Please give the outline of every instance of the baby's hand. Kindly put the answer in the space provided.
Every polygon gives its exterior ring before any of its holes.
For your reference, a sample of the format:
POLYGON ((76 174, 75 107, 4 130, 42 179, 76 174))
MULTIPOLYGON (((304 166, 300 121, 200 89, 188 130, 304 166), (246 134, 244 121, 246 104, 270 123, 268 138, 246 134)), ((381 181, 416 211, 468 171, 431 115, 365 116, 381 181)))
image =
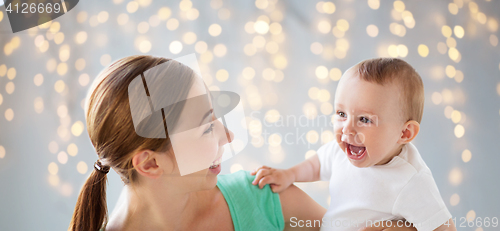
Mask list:
POLYGON ((262 166, 251 172, 251 174, 256 176, 252 184, 257 185, 262 189, 266 184, 269 184, 273 192, 278 193, 284 190, 293 183, 295 179, 294 174, 290 170, 286 169, 285 170, 281 169, 276 169, 265 166, 262 166))

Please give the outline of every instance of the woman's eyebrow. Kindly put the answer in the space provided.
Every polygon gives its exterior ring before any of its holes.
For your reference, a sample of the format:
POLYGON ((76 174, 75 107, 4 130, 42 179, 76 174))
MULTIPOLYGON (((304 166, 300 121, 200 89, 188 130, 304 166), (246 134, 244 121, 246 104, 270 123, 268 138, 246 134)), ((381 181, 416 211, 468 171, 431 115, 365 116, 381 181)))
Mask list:
POLYGON ((208 117, 211 113, 212 115, 213 109, 210 109, 209 111, 205 113, 203 117, 202 117, 199 125, 203 125, 202 124, 206 117, 208 117))

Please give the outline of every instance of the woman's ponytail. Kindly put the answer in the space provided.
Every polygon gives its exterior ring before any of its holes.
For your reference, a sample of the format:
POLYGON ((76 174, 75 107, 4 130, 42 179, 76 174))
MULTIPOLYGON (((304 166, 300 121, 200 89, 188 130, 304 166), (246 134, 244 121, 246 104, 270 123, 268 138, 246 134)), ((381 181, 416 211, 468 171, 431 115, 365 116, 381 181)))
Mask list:
POLYGON ((80 192, 75 208, 71 222, 68 230, 75 231, 98 231, 106 225, 107 221, 106 187, 107 179, 107 172, 109 171, 109 167, 101 167, 99 160, 94 166, 95 168, 83 186, 80 192))

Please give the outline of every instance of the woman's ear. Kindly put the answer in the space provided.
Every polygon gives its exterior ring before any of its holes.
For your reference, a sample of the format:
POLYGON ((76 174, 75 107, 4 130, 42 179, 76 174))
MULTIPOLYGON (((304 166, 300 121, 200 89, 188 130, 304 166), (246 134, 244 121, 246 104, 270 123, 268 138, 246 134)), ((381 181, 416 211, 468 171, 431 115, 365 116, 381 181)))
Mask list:
POLYGON ((419 131, 420 127, 420 126, 418 122, 414 120, 410 120, 404 124, 402 133, 401 134, 400 138, 398 141, 399 144, 405 144, 411 142, 417 135, 419 131))
POLYGON ((139 152, 138 152, 134 155, 132 159, 132 163, 137 172, 141 175, 152 179, 156 179, 162 175, 163 171, 160 167, 158 159, 158 154, 149 150, 143 150, 139 152))

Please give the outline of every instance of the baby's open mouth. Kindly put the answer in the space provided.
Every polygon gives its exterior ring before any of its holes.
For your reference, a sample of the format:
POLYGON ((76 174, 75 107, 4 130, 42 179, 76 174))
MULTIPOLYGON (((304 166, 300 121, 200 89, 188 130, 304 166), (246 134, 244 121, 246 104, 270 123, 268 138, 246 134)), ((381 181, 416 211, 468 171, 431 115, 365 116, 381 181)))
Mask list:
POLYGON ((366 147, 358 146, 356 146, 346 143, 346 152, 349 158, 356 160, 360 160, 361 159, 365 156, 366 152, 366 147))

